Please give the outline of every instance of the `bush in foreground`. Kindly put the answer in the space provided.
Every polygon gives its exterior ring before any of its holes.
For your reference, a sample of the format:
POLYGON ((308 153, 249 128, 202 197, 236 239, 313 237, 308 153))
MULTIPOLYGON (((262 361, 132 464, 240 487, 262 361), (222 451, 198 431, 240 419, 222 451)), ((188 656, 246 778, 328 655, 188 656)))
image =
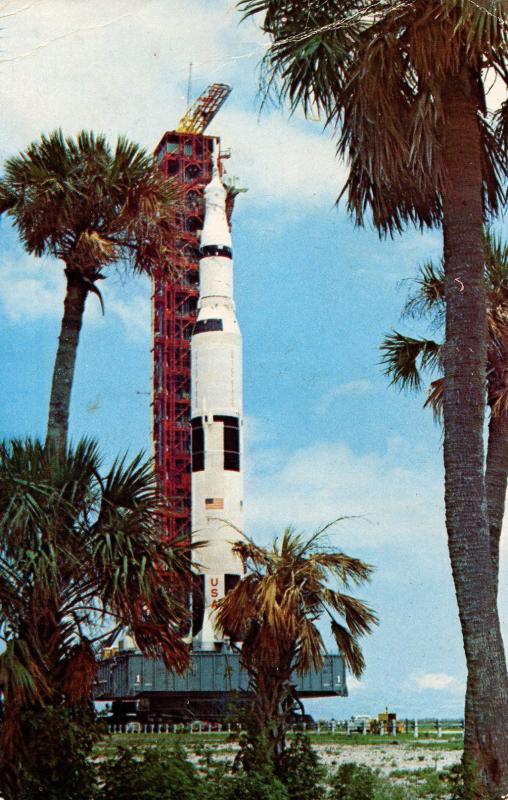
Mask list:
MULTIPOLYGON (((220 793, 221 800, 290 800, 290 796, 284 783, 275 775, 271 766, 267 763, 266 767, 248 773, 244 772, 224 776, 223 782, 220 793)), ((213 800, 211 796, 208 800, 213 800)))
POLYGON ((376 796, 376 791, 379 787, 379 777, 376 772, 369 768, 355 763, 345 763, 340 766, 330 781, 331 787, 330 797, 334 800, 375 800, 376 796))
POLYGON ((32 770, 26 774, 22 794, 12 795, 18 800, 34 800, 43 796, 47 800, 218 800, 347 800, 441 800, 446 797, 452 800, 464 800, 460 770, 452 770, 442 773, 428 769, 412 772, 400 771, 389 778, 366 766, 354 763, 341 764, 332 774, 326 772, 305 736, 297 737, 282 754, 276 772, 270 760, 256 760, 247 770, 239 761, 233 769, 228 762, 217 758, 214 751, 206 747, 195 765, 181 744, 168 747, 166 742, 155 742, 149 746, 121 746, 94 765, 91 758, 92 746, 97 737, 97 727, 92 723, 88 729, 68 717, 67 713, 51 709, 44 720, 41 715, 28 721, 33 735, 32 770))
POLYGON ((156 746, 139 753, 133 748, 122 747, 101 765, 100 774, 103 785, 99 794, 100 800, 202 800, 203 792, 202 780, 196 767, 188 760, 184 749, 177 745, 169 751, 156 746))
POLYGON ((411 771, 395 771, 389 778, 366 766, 351 762, 342 764, 329 779, 329 800, 439 800, 446 797, 450 800, 463 800, 461 771, 457 768, 442 773, 432 769, 426 769, 411 771))
POLYGON ((276 763, 276 773, 287 789, 289 800, 319 800, 324 797, 325 790, 324 781, 326 777, 326 770, 320 762, 318 755, 311 745, 308 737, 298 733, 289 746, 280 754, 276 763))
POLYGON ((24 713, 21 720, 25 751, 23 771, 20 784, 3 787, 4 777, 8 780, 7 772, 2 774, 0 785, 6 798, 14 797, 18 800, 91 800, 95 798, 96 786, 96 770, 90 760, 93 746, 98 740, 102 732, 100 725, 95 723, 87 710, 74 713, 66 709, 49 707, 24 713))

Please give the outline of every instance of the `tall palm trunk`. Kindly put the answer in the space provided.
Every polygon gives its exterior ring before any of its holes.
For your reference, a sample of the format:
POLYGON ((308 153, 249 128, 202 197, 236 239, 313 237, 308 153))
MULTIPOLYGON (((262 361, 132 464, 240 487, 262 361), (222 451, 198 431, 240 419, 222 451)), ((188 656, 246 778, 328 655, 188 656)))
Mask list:
POLYGON ((505 507, 505 503, 508 475, 508 414, 501 412, 496 415, 491 415, 489 423, 489 433, 486 466, 486 484, 490 538, 490 549, 493 571, 493 580, 496 593, 498 589, 499 571, 499 557, 500 539, 505 507))
MULTIPOLYGON (((491 413, 489 424, 489 432, 486 462, 486 484, 491 561, 492 565, 492 579, 495 593, 497 594, 499 577, 499 551, 501 530, 505 507, 506 490, 508 479, 508 415, 503 413, 495 415, 491 413)), ((465 712, 465 751, 471 759, 478 760, 478 747, 475 723, 471 683, 468 679, 466 691, 465 712)))
MULTIPOLYGON (((490 550, 484 470, 483 427, 486 384, 487 329, 482 236, 483 223, 481 157, 475 78, 465 66, 459 74, 447 78, 442 94, 446 117, 443 150, 448 179, 443 193, 446 318, 446 341, 444 351, 444 443, 446 519, 449 549, 466 657, 476 737, 474 752, 465 752, 465 761, 476 760, 482 792, 494 798, 508 792, 508 685, 504 652, 498 617, 490 550)), ((471 737, 466 736, 465 745, 471 747, 471 737)))
POLYGON ((55 447, 58 452, 66 452, 69 418, 69 410, 78 344, 88 289, 79 271, 67 267, 65 271, 67 282, 67 287, 64 305, 64 310, 53 372, 49 411, 46 443, 55 447))

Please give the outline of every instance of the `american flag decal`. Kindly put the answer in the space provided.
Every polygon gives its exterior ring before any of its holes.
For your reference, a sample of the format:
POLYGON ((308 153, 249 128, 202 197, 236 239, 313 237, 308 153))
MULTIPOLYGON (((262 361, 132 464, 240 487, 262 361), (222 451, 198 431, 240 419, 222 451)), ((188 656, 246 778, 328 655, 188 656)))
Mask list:
POLYGON ((205 506, 206 510, 224 510, 224 502, 223 498, 205 498, 205 506))

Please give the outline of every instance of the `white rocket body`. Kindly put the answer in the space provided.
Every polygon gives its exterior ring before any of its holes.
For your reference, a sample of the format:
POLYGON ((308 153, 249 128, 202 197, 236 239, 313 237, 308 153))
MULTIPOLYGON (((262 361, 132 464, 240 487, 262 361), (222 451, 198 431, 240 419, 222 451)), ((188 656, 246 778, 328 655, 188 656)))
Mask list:
POLYGON ((215 146, 212 179, 205 189, 205 217, 201 239, 200 284, 197 320, 191 340, 192 504, 192 541, 206 541, 207 545, 193 552, 193 559, 199 565, 201 602, 195 595, 194 606, 193 645, 195 649, 209 650, 220 649, 223 639, 214 628, 214 603, 226 593, 243 574, 242 562, 232 551, 232 543, 241 537, 238 531, 243 529, 243 471, 242 342, 233 300, 233 266, 230 232, 226 214, 226 191, 219 175, 217 146, 215 146))

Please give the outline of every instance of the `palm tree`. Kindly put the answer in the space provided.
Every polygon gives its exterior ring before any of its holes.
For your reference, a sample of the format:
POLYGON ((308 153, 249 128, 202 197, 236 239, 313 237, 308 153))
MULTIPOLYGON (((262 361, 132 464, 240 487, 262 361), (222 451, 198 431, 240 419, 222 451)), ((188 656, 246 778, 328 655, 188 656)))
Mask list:
POLYGON ((240 654, 241 664, 248 671, 253 698, 251 711, 255 732, 267 735, 270 756, 276 759, 284 747, 284 736, 296 701, 292 678, 294 672, 301 675, 321 668, 326 647, 316 623, 324 614, 329 618, 332 634, 348 667, 357 678, 364 670, 364 660, 358 639, 370 631, 377 618, 363 602, 331 586, 348 587, 368 580, 372 570, 370 566, 341 552, 334 552, 322 546, 320 542, 329 525, 307 540, 287 527, 280 542, 276 539, 270 548, 262 548, 249 540, 236 543, 233 549, 241 558, 247 574, 217 605, 217 625, 224 634, 242 642, 240 654))
MULTIPOLYGON (((489 231, 484 238, 484 254, 489 342, 487 358, 487 398, 489 409, 488 440, 485 470, 490 537, 490 549, 493 577, 496 593, 498 589, 500 539, 505 508, 506 491, 508 482, 508 245, 489 231)), ((417 390, 422 389, 423 373, 440 375, 430 383, 425 406, 431 406, 438 421, 442 419, 444 380, 442 376, 442 343, 432 339, 407 337, 396 330, 385 337, 381 348, 385 374, 391 378, 391 383, 402 389, 417 390)), ((442 261, 438 268, 430 261, 420 268, 416 281, 417 290, 407 301, 403 315, 429 319, 432 329, 443 327, 445 313, 444 272, 442 261)), ((465 706, 466 728, 465 749, 476 751, 476 731, 471 683, 468 679, 465 706)))
POLYGON ((175 184, 165 179, 153 158, 137 145, 120 136, 113 151, 103 135, 83 131, 74 139, 56 131, 31 144, 25 151, 7 161, 0 185, 0 212, 12 217, 26 251, 37 256, 50 255, 64 262, 67 287, 50 397, 47 439, 62 453, 66 447, 70 400, 79 338, 87 295, 93 292, 103 304, 97 283, 105 277, 104 268, 121 264, 139 272, 151 269, 155 263, 163 264, 169 257, 168 247, 171 241, 171 224, 176 195, 175 184))
MULTIPOLYGON (((489 430, 485 474, 490 532, 490 548, 495 586, 497 592, 499 573, 499 548, 508 479, 508 245, 489 231, 484 238, 485 279, 487 302, 488 343, 487 364, 487 401, 489 408, 489 430)), ((384 338, 381 348, 385 374, 391 378, 391 384, 406 390, 421 390, 424 374, 434 377, 430 384, 424 407, 432 407, 436 419, 442 420, 444 380, 442 376, 443 342, 423 337, 414 338, 393 330, 384 338)), ((416 292, 409 297, 402 316, 428 320, 433 331, 443 327, 445 314, 444 271, 442 262, 437 266, 428 261, 419 270, 416 280, 416 292)))
POLYGON ((487 210, 496 213, 503 199, 502 184, 508 170, 506 155, 508 101, 494 117, 486 112, 485 87, 491 76, 508 86, 507 41, 508 8, 505 0, 457 0, 396 2, 389 0, 309 0, 305 4, 289 0, 243 0, 238 4, 246 17, 261 14, 261 26, 272 40, 263 62, 265 90, 314 116, 317 111, 338 132, 338 153, 349 161, 350 171, 346 186, 349 210, 361 224, 369 211, 380 233, 401 231, 407 223, 443 227, 446 306, 446 344, 442 357, 445 380, 443 402, 446 521, 450 556, 469 676, 472 682, 478 746, 465 757, 476 760, 481 784, 489 795, 508 794, 508 679, 489 550, 489 530, 484 473, 485 368, 487 353, 486 301, 483 274, 483 227, 487 210))
POLYGON ((21 770, 24 751, 21 723, 23 712, 48 706, 71 709, 88 704, 102 642, 126 628, 131 631, 139 648, 148 655, 162 655, 168 666, 181 672, 188 664, 188 649, 181 639, 181 624, 185 611, 178 599, 188 587, 189 563, 187 547, 160 541, 161 510, 150 463, 144 463, 139 455, 130 463, 120 459, 103 475, 97 445, 84 439, 62 456, 53 447, 29 440, 16 440, 0 444, 0 637, 5 645, 0 657, 0 689, 3 700, 3 721, 0 726, 0 749, 7 764, 21 770))

